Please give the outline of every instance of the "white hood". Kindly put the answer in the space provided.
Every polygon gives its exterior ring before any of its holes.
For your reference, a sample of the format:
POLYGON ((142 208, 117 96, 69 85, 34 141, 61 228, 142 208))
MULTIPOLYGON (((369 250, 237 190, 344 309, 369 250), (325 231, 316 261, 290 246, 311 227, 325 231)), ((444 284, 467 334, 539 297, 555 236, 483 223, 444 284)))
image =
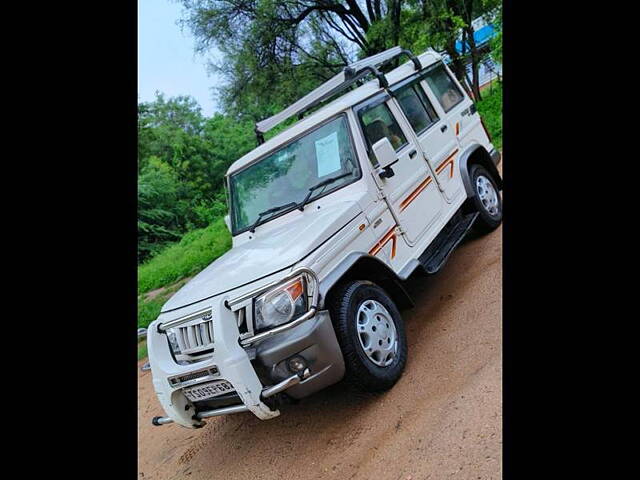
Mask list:
POLYGON ((258 227, 254 238, 230 250, 216 260, 182 287, 161 309, 164 313, 237 288, 274 273, 292 266, 316 249, 361 212, 359 205, 354 201, 333 203, 320 210, 306 208, 303 212, 297 211, 286 214, 292 220, 271 229, 268 223, 258 227))

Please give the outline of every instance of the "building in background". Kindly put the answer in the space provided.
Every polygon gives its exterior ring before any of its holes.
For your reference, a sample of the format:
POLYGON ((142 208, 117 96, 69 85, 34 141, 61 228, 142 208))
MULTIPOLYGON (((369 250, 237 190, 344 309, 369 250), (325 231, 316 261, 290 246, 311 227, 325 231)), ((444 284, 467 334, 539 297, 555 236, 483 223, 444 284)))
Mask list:
MULTIPOLYGON (((478 69, 481 88, 496 79, 500 79, 502 75, 502 67, 500 63, 494 61, 490 56, 489 42, 497 33, 494 26, 486 21, 482 16, 471 22, 474 29, 474 38, 476 46, 482 55, 486 54, 480 64, 478 69)), ((465 59, 466 65, 466 76, 467 84, 471 86, 471 79, 472 75, 471 66, 471 62, 469 54, 470 47, 467 43, 463 44, 461 35, 456 43, 456 50, 462 55, 466 55, 465 59)), ((447 53, 442 52, 445 63, 449 63, 450 59, 447 53)))

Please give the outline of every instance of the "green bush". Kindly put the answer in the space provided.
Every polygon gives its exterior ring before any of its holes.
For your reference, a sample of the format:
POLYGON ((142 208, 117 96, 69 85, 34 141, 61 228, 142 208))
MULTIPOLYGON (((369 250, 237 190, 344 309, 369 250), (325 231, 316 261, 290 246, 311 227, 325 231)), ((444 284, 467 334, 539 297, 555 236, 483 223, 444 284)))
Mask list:
POLYGON ((142 359, 147 357, 148 356, 148 352, 147 345, 146 341, 143 341, 139 343, 138 348, 138 352, 137 356, 138 360, 142 360, 142 359))
POLYGON ((502 150, 502 88, 501 83, 497 82, 482 92, 482 100, 476 103, 479 112, 482 117, 491 137, 493 145, 499 150, 502 150))
POLYGON ((138 267, 138 295, 151 290, 165 286, 187 276, 197 273, 231 248, 231 236, 224 223, 223 218, 217 218, 212 224, 205 228, 192 231, 184 235, 178 243, 169 246, 163 250, 150 260, 138 267))
POLYGON ((137 307, 138 313, 138 328, 147 328, 149 324, 155 320, 158 316, 164 303, 166 302, 167 298, 163 296, 163 297, 147 301, 139 298, 137 307))

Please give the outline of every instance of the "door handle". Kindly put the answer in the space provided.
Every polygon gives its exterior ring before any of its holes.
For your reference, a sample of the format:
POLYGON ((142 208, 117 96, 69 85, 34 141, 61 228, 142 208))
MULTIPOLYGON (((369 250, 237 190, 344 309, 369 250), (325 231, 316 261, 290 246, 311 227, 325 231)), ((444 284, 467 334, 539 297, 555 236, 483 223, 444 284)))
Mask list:
POLYGON ((445 132, 447 129, 448 128, 447 125, 442 125, 444 126, 441 126, 440 130, 441 132, 445 132))
POLYGON ((416 154, 417 156, 417 152, 415 149, 413 150, 409 153, 410 160, 411 159, 415 158, 416 154))

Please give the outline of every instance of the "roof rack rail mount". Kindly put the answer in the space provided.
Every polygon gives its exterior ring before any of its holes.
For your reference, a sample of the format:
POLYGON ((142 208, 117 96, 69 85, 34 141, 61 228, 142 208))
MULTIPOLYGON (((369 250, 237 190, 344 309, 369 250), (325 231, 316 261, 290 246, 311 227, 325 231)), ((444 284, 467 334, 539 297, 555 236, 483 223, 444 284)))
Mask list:
POLYGON ((300 118, 304 112, 336 94, 348 88, 354 83, 371 73, 378 79, 381 88, 388 88, 387 78, 377 68, 391 61, 401 55, 407 55, 414 64, 414 68, 417 72, 423 68, 419 60, 411 51, 396 46, 385 51, 355 62, 346 67, 339 73, 329 80, 282 111, 266 119, 256 123, 255 130, 259 145, 264 142, 263 134, 289 118, 296 115, 300 118))

